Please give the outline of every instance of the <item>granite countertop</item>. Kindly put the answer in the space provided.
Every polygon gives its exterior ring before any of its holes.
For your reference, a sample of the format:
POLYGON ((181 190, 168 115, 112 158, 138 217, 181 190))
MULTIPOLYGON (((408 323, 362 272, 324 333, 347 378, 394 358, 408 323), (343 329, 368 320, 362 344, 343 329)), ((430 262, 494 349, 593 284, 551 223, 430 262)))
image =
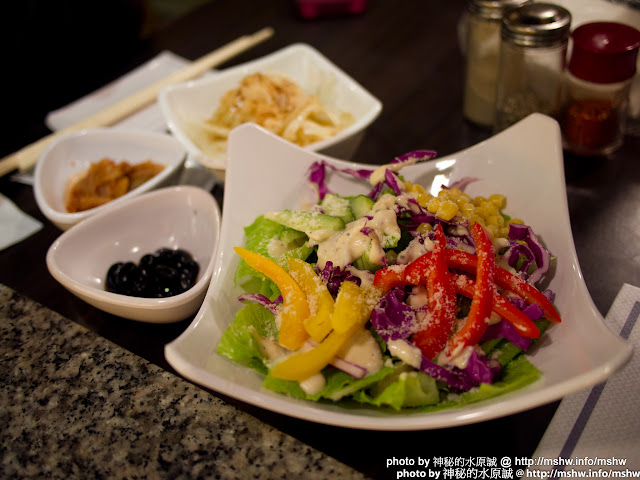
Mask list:
POLYGON ((0 478, 196 478, 262 478, 349 479, 364 478, 360 473, 317 450, 265 424, 179 377, 160 368, 0 284, 0 468, 0 478))

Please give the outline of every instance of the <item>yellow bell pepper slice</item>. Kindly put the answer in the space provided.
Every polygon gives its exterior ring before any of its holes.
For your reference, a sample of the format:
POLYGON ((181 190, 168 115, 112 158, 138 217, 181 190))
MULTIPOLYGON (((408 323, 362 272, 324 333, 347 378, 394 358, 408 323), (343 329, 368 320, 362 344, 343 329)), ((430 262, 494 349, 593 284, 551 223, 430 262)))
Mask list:
POLYGON ((369 320, 370 312, 369 308, 363 308, 365 304, 363 291, 353 282, 346 281, 342 284, 336 300, 332 317, 332 323, 342 325, 342 332, 332 331, 324 340, 311 350, 293 355, 275 365, 270 372, 273 377, 287 380, 302 381, 323 370, 348 343, 353 337, 369 320))
POLYGON ((341 285, 336 302, 336 306, 334 310, 334 314, 331 319, 333 329, 338 333, 344 333, 348 331, 354 323, 358 322, 360 314, 364 311, 365 300, 363 292, 359 286, 353 282, 349 281, 344 281, 341 285))
POLYGON ((240 247, 234 247, 235 252, 252 267, 272 280, 278 287, 283 297, 282 319, 278 336, 278 343, 290 350, 298 350, 309 337, 304 325, 304 321, 310 314, 306 298, 302 290, 289 274, 280 266, 271 260, 260 255, 240 247))
POLYGON ((289 258, 288 261, 289 272, 306 296, 309 307, 311 311, 311 315, 304 320, 304 325, 311 338, 317 342, 321 342, 330 332, 332 328, 331 316, 334 310, 334 300, 326 286, 315 272, 313 267, 308 263, 302 260, 294 258, 289 258))

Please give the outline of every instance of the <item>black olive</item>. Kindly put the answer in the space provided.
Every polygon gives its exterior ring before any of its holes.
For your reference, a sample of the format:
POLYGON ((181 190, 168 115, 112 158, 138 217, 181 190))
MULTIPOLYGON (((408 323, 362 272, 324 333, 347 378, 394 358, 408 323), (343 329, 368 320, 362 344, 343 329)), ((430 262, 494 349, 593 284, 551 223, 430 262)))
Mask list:
POLYGON ((151 254, 146 254, 141 258, 139 263, 140 267, 149 267, 153 265, 156 261, 156 256, 151 254))
POLYGON ((195 284, 199 270, 199 265, 188 252, 180 249, 160 248, 153 253, 144 255, 140 260, 139 265, 129 262, 119 262, 112 265, 107 272, 106 287, 108 291, 131 296, 154 298, 159 298, 177 295, 189 289, 195 284))

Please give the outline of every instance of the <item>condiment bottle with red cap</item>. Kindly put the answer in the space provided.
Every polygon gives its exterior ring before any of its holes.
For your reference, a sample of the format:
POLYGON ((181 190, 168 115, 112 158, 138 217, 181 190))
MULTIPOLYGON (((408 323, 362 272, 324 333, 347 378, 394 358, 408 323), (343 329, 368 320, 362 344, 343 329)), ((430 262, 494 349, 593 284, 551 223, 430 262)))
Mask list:
POLYGON ((566 101, 561 121, 564 149, 579 155, 590 156, 608 155, 622 146, 631 85, 636 69, 637 53, 640 46, 640 32, 631 26, 613 22, 595 22, 580 26, 572 32, 573 46, 566 74, 566 101))

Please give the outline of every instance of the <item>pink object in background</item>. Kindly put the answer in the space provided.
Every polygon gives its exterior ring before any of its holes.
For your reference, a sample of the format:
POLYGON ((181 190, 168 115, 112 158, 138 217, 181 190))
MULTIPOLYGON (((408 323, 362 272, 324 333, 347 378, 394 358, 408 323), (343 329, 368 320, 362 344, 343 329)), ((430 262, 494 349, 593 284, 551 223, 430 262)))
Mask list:
POLYGON ((303 18, 310 19, 325 16, 335 16, 349 14, 358 14, 363 12, 366 8, 367 4, 367 0, 295 0, 299 13, 303 18))

